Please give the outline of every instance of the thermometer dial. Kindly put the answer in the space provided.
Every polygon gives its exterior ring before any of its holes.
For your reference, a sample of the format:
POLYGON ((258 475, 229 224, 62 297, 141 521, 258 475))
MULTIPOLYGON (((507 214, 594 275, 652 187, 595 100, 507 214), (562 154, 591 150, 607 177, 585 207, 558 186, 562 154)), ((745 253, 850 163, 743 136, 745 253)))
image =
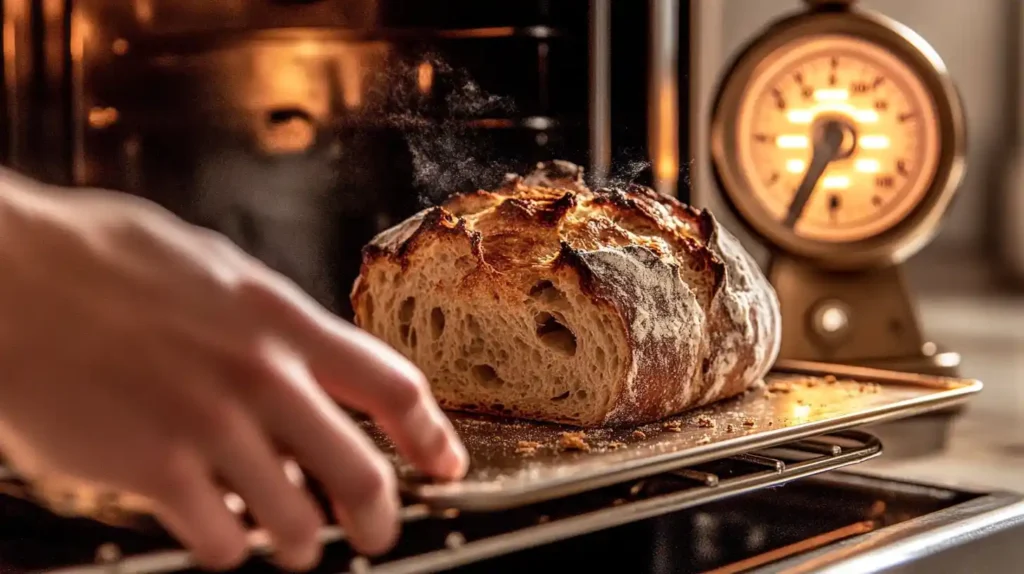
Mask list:
POLYGON ((923 82, 903 63, 877 46, 851 37, 823 36, 811 39, 783 55, 759 76, 743 98, 736 128, 741 169, 750 174, 750 192, 777 220, 783 220, 810 166, 816 137, 820 138, 823 124, 831 121, 838 125, 842 135, 838 150, 817 177, 804 209, 793 225, 795 234, 814 240, 840 242, 859 240, 882 233, 904 218, 923 199, 935 176, 941 141, 936 106, 923 82))
POLYGON ((848 262, 890 257, 922 242, 924 224, 942 214, 962 174, 962 116, 955 90, 943 71, 941 61, 919 37, 882 17, 846 12, 803 15, 777 25, 742 54, 723 83, 712 127, 712 152, 718 177, 727 198, 746 222, 777 247, 801 255, 848 262))

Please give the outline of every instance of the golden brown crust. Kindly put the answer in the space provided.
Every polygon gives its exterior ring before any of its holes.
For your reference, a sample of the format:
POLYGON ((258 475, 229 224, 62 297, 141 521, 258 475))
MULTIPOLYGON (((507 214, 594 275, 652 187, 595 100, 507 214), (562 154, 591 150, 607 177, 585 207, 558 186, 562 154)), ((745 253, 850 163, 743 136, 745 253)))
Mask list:
MULTIPOLYGON (((764 376, 778 352, 780 322, 776 294, 743 247, 706 210, 700 211, 640 186, 592 191, 584 185, 582 170, 571 163, 559 162, 542 163, 528 176, 510 176, 499 189, 456 195, 377 237, 364 251, 363 278, 372 267, 386 261, 405 269, 420 250, 430 242, 453 242, 467 257, 457 291, 485 290, 497 300, 521 293, 540 278, 556 273, 576 281, 592 306, 613 309, 630 344, 630 364, 598 424, 629 424, 645 422, 738 394, 764 376)), ((445 405, 454 408, 531 418, 546 418, 542 413, 526 412, 513 405, 445 405)), ((367 324, 362 299, 365 288, 358 280, 352 295, 357 324, 367 324)))

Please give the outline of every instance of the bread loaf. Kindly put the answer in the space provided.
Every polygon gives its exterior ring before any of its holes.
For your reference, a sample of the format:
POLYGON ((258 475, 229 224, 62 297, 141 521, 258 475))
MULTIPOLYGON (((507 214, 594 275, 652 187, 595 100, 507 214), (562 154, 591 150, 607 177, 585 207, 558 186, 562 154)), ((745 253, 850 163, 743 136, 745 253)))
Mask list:
POLYGON ((776 358, 781 338, 778 298, 754 261, 734 236, 722 228, 708 211, 698 211, 641 186, 591 191, 583 183, 582 170, 573 164, 558 161, 540 164, 528 177, 509 176, 501 189, 457 195, 379 234, 364 250, 362 269, 351 294, 357 324, 405 354, 427 374, 435 397, 443 408, 586 426, 641 424, 741 393, 764 376, 776 358))

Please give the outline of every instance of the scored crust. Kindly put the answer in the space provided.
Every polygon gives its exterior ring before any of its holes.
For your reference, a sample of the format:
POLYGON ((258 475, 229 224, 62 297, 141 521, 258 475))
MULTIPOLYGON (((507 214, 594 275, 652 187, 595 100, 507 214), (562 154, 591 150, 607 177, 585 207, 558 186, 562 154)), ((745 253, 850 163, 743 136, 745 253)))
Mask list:
POLYGON ((699 211, 639 185, 593 191, 584 186, 582 169, 565 161, 542 163, 527 177, 510 175, 499 189, 452 195, 442 206, 430 208, 379 234, 364 249, 363 267, 351 293, 356 323, 406 355, 426 373, 438 402, 445 408, 587 426, 641 424, 739 394, 761 379, 777 357, 781 338, 778 298, 754 261, 734 236, 720 226, 708 210, 699 211))

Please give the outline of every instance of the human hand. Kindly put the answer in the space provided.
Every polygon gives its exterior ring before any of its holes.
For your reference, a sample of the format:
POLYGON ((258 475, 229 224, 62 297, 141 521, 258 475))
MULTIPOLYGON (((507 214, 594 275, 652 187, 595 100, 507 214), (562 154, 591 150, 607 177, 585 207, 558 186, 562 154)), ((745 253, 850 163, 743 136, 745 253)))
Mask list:
POLYGON ((276 561, 288 569, 306 569, 319 561, 317 533, 323 519, 310 496, 288 480, 282 466, 282 450, 322 484, 335 505, 335 512, 357 550, 372 554, 387 550, 397 538, 399 501, 392 467, 331 399, 370 415, 395 441, 401 454, 425 472, 443 478, 458 478, 466 471, 467 455, 417 368, 383 343, 326 312, 290 282, 248 256, 220 235, 188 224, 146 200, 99 190, 55 190, 3 171, 0 175, 0 318, 0 450, 28 479, 54 476, 140 496, 149 501, 153 514, 209 569, 235 566, 248 554, 243 526, 224 504, 221 484, 243 498, 257 521, 274 539, 276 561))

